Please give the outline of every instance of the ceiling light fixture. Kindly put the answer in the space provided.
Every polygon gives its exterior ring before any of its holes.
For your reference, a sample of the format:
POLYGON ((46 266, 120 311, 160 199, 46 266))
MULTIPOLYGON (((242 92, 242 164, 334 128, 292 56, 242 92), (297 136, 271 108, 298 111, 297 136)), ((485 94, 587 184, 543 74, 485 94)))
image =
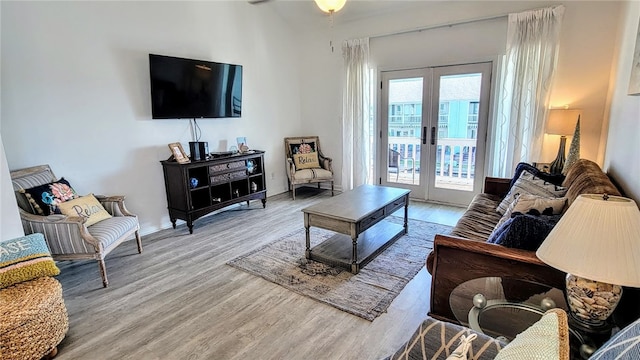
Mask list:
POLYGON ((327 13, 332 14, 340 10, 345 6, 346 0, 315 0, 316 3, 321 10, 327 13))

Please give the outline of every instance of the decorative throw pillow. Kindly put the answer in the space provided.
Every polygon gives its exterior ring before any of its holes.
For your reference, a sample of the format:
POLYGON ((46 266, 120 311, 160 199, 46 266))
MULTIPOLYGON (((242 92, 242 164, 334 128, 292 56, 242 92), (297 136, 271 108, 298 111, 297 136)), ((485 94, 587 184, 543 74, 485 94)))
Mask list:
POLYGON ((510 204, 514 199, 517 194, 530 194, 548 198, 563 197, 566 193, 567 189, 561 186, 553 184, 539 178, 527 171, 523 171, 519 177, 511 188, 508 193, 495 210, 501 214, 504 214, 510 204))
POLYGON ((562 214, 567 202, 566 197, 558 198, 546 198, 534 195, 526 194, 517 194, 499 221, 490 235, 488 239, 495 238, 497 231, 503 227, 501 226, 515 214, 526 214, 535 216, 544 215, 557 215, 562 214))
POLYGON ((547 216, 545 215, 537 216, 526 214, 514 213, 513 217, 504 222, 501 226, 492 233, 487 242, 501 245, 507 247, 534 251, 539 247, 561 217, 561 215, 555 215, 547 216))
POLYGON ((428 316, 416 330, 409 340, 402 345, 393 355, 385 358, 385 360, 406 359, 431 359, 444 360, 452 354, 460 344, 460 340, 463 336, 468 339, 476 335, 477 338, 470 343, 467 349, 474 359, 493 359, 504 346, 504 343, 485 334, 477 334, 469 328, 447 322, 436 320, 428 316))
POLYGON ((27 281, 46 276, 54 276, 60 273, 51 256, 43 235, 39 233, 35 233, 26 236, 6 241, 0 242, 0 288, 4 288, 18 283, 27 281))
POLYGON ((606 360, 610 359, 631 360, 635 360, 640 359, 640 318, 618 332, 600 347, 589 359, 592 360, 606 360))
POLYGON ((566 175, 560 174, 551 174, 540 170, 534 166, 524 162, 522 162, 517 165, 513 176, 510 183, 510 187, 513 186, 524 170, 532 174, 536 177, 543 180, 556 185, 562 185, 566 175))
POLYGON ((18 190, 25 195, 32 209, 32 213, 45 216, 56 213, 59 214, 58 205, 64 202, 78 197, 78 195, 66 179, 62 178, 55 182, 34 187, 29 189, 18 190))
POLYGON ((75 216, 82 217, 87 219, 85 223, 86 226, 90 226, 98 222, 112 217, 95 197, 92 193, 63 203, 59 205, 61 213, 68 216, 75 216))
POLYGON ((537 322, 521 333, 498 353, 494 360, 528 360, 549 359, 568 360, 570 355, 569 336, 569 331, 567 317, 566 313, 560 309, 550 309, 537 322))
POLYGON ((320 168, 319 160, 315 142, 303 142, 300 144, 291 144, 291 152, 296 169, 297 170, 313 168, 320 168))

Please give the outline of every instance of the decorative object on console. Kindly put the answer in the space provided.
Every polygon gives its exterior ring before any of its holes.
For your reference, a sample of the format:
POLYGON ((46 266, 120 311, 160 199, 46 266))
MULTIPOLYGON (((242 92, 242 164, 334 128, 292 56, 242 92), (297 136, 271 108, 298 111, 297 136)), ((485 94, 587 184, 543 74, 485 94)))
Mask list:
POLYGON ((198 141, 196 142, 189 142, 190 151, 191 157, 192 160, 197 161, 206 160, 207 154, 209 153, 208 148, 208 143, 206 142, 202 142, 198 141))
POLYGON ((580 325, 588 329, 608 327, 606 321, 617 305, 622 293, 621 286, 640 287, 640 211, 634 201, 625 197, 589 194, 584 194, 577 197, 558 223, 549 234, 536 253, 538 258, 549 265, 567 273, 566 283, 568 303, 572 317, 580 325))
POLYGON ((170 149, 174 160, 179 163, 188 163, 190 162, 189 158, 184 150, 182 146, 179 142, 175 142, 177 143, 171 143, 167 145, 170 149))
POLYGON ((568 170, 580 157, 580 115, 578 115, 578 119, 573 135, 568 154, 566 159, 562 170, 562 174, 566 174, 568 170))
POLYGON ((562 173, 565 161, 565 156, 566 136, 572 134, 574 119, 579 119, 581 111, 580 110, 558 109, 551 109, 549 115, 546 125, 545 133, 552 135, 561 135, 557 158, 550 164, 550 173, 555 174, 562 173))
POLYGON ((249 151, 249 146, 248 148, 246 137, 237 137, 237 139, 236 139, 238 147, 237 147, 239 152, 242 153, 247 153, 245 152, 249 151))

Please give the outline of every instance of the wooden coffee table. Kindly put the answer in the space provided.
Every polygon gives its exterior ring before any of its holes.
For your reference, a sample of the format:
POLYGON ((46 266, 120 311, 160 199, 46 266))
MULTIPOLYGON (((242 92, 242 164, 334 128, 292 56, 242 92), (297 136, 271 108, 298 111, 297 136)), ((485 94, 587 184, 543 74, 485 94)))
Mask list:
POLYGON ((303 209, 306 235, 306 258, 332 265, 344 267, 356 275, 364 265, 371 260, 400 237, 408 232, 408 218, 409 190, 397 188, 368 185, 364 185, 303 209), (310 230, 312 226, 329 230, 339 233, 311 249, 310 242, 310 230), (404 206, 404 225, 396 224, 383 219, 404 206))

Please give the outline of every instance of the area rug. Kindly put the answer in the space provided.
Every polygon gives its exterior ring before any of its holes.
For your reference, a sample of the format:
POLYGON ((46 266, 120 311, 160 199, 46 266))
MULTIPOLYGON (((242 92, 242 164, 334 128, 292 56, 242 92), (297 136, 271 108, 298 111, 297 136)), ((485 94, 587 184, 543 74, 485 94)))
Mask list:
MULTIPOLYGON (((408 232, 370 262, 355 275, 344 269, 305 259, 305 232, 303 227, 279 239, 230 261, 227 264, 263 278, 295 292, 312 298, 368 320, 372 321, 386 310, 393 300, 425 264, 426 256, 433 247, 434 234, 449 234, 451 227, 444 225, 410 219, 408 232)), ((330 231, 311 227, 311 247, 316 245, 335 234, 330 231)), ((403 218, 391 216, 387 220, 401 225, 403 218)))

